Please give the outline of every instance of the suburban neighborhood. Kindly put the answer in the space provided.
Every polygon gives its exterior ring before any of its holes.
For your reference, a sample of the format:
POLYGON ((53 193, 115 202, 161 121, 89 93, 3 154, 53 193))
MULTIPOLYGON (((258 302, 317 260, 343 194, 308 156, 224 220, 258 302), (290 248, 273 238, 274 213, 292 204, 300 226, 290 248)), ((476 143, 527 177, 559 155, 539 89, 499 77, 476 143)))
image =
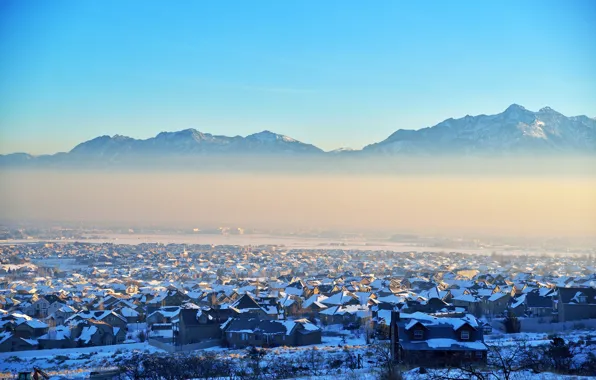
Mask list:
POLYGON ((144 243, 136 245, 105 243, 49 242, 41 243, 0 245, 2 264, 0 268, 0 352, 14 352, 17 357, 20 351, 82 348, 142 343, 170 353, 189 353, 218 348, 234 350, 251 348, 306 347, 324 344, 325 337, 341 336, 342 332, 358 332, 365 343, 388 342, 393 359, 409 365, 442 366, 457 363, 486 363, 489 349, 485 341, 492 333, 508 333, 506 319, 516 319, 518 334, 596 328, 596 273, 591 255, 546 256, 528 255, 521 259, 508 255, 420 252, 371 251, 342 249, 288 249, 282 246, 228 246, 144 243))

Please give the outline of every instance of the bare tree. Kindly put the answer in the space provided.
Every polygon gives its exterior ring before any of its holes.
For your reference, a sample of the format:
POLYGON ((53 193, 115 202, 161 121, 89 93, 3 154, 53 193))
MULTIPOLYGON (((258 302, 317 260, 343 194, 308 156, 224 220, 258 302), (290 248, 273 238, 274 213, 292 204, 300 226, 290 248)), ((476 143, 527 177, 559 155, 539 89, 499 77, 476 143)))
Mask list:
POLYGON ((510 345, 501 343, 488 346, 487 359, 487 364, 479 363, 455 363, 447 369, 440 371, 434 371, 431 378, 438 379, 458 380, 463 379, 492 380, 509 380, 517 373, 522 371, 531 370, 537 371, 542 366, 540 353, 529 346, 526 341, 520 341, 510 345))
POLYGON ((261 377, 262 367, 261 369, 263 360, 267 353, 265 349, 255 347, 251 347, 247 349, 247 353, 246 358, 249 360, 251 369, 255 379, 259 379, 261 377))
POLYGON ((371 353, 373 358, 376 362, 380 371, 379 378, 383 380, 397 380, 402 379, 402 373, 398 362, 394 361, 391 349, 391 342, 377 342, 371 346, 371 353))
POLYGON ((137 354, 136 354, 131 357, 120 363, 119 368, 120 372, 120 376, 119 376, 121 380, 141 380, 146 378, 144 375, 144 369, 142 365, 142 356, 137 354))
POLYGON ((325 374, 325 361, 324 356, 320 354, 316 348, 308 349, 299 356, 298 361, 301 367, 311 376, 320 376, 325 374))

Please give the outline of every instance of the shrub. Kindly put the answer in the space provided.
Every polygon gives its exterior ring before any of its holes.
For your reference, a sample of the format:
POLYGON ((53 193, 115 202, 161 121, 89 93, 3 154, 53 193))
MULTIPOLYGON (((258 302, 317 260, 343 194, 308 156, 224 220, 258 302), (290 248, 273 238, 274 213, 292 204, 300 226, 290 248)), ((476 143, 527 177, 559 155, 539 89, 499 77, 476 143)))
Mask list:
POLYGON ((145 342, 147 338, 146 335, 147 334, 143 331, 140 331, 138 335, 138 338, 140 342, 145 342))

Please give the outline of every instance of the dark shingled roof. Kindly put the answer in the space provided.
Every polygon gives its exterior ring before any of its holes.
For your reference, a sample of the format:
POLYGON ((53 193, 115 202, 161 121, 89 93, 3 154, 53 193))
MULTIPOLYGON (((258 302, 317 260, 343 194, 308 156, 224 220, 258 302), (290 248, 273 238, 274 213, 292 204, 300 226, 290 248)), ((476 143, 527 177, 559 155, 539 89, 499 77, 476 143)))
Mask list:
POLYGON ((244 294, 244 295, 231 305, 234 308, 242 310, 243 309, 260 309, 261 307, 248 293, 244 294))
POLYGON ((226 324, 225 329, 226 332, 259 332, 265 334, 284 334, 288 333, 285 325, 279 321, 273 320, 262 320, 258 318, 234 318, 226 324))
POLYGON ((553 304, 552 297, 546 296, 541 296, 536 292, 531 292, 526 294, 526 301, 527 307, 534 308, 552 308, 553 304))
POLYGON ((581 293, 587 297, 587 304, 596 304, 596 289, 592 288, 583 288, 575 287, 573 288, 558 288, 559 294, 561 299, 563 303, 578 303, 574 299, 577 293, 581 293))

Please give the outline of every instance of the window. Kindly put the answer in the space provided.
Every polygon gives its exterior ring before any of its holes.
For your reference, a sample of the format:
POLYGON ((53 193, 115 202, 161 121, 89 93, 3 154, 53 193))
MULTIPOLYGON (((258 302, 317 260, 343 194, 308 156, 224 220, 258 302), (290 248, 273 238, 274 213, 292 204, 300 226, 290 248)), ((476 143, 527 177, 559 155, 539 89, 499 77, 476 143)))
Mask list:
POLYGON ((461 336, 460 334, 461 340, 468 340, 470 339, 470 335, 469 331, 463 330, 465 331, 461 331, 461 336))
POLYGON ((476 350, 475 355, 477 359, 482 359, 483 357, 483 352, 481 351, 477 351, 476 350))
POLYGON ((248 339, 248 335, 246 333, 242 333, 241 338, 242 341, 247 341, 248 339))
POLYGON ((414 331, 414 339, 419 340, 423 339, 424 337, 424 331, 420 329, 414 331))
POLYGON ((464 353, 464 357, 467 358, 471 358, 472 356, 472 355, 471 351, 465 351, 464 353))

